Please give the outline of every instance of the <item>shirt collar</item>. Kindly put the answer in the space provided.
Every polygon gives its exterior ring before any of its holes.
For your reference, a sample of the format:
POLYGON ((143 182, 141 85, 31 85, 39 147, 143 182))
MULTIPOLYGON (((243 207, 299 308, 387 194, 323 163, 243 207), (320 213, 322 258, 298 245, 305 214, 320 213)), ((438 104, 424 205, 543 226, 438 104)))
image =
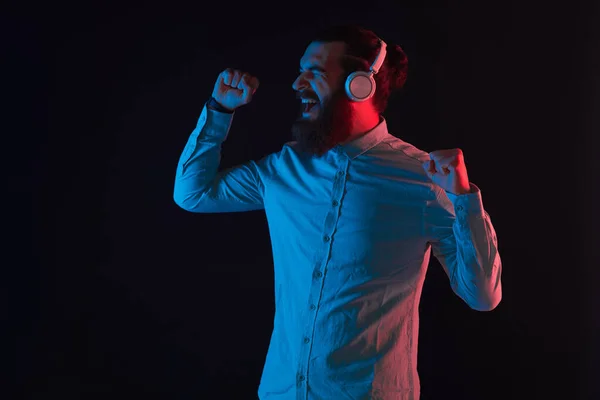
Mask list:
POLYGON ((380 117, 380 121, 377 126, 363 135, 345 144, 334 146, 338 152, 343 151, 352 159, 354 159, 363 154, 377 145, 389 136, 386 121, 383 117, 380 117))

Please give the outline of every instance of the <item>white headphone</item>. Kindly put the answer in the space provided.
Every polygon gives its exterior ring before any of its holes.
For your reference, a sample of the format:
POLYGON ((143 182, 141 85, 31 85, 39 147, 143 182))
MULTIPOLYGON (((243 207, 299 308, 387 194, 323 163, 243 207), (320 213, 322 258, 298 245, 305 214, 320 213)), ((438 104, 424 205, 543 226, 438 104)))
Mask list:
POLYGON ((366 101, 374 95, 376 88, 376 84, 373 76, 378 73, 386 57, 386 44, 383 40, 379 39, 380 43, 380 49, 378 54, 368 72, 360 71, 356 71, 350 74, 347 79, 345 85, 346 94, 352 101, 359 102, 366 101))

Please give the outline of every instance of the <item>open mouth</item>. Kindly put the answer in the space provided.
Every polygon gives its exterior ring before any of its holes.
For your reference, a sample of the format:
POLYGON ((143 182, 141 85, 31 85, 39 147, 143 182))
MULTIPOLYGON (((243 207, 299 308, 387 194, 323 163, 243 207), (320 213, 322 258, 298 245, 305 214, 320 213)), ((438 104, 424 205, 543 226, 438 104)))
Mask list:
POLYGON ((303 98, 302 100, 303 108, 303 112, 306 113, 310 112, 319 102, 315 100, 311 99, 303 98))

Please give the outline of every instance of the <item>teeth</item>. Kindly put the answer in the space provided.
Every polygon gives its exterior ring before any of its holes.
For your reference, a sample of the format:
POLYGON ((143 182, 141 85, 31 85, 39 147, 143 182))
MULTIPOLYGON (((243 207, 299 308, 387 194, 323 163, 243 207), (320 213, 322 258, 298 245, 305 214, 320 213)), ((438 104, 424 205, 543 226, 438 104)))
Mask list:
POLYGON ((302 99, 302 103, 317 103, 317 101, 316 100, 308 99, 302 99))

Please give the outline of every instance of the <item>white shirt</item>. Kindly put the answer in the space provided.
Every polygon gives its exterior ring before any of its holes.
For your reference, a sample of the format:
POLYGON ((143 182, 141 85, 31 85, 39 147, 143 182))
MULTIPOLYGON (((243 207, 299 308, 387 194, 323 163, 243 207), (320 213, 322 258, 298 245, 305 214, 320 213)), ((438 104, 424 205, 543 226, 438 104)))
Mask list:
POLYGON ((380 399, 385 400, 414 400, 419 398, 420 386, 417 370, 417 355, 420 297, 431 253, 439 260, 447 274, 453 291, 475 310, 492 310, 501 301, 501 264, 495 232, 488 214, 484 211, 480 190, 471 183, 472 193, 460 195, 447 193, 429 180, 422 166, 428 154, 389 134, 384 119, 376 128, 350 143, 339 145, 320 157, 298 153, 294 142, 286 143, 281 150, 262 159, 219 171, 221 145, 226 139, 234 116, 205 108, 181 156, 177 169, 174 194, 175 202, 185 210, 202 213, 235 212, 264 209, 268 221, 274 261, 276 311, 272 335, 258 392, 260 400, 380 399))

